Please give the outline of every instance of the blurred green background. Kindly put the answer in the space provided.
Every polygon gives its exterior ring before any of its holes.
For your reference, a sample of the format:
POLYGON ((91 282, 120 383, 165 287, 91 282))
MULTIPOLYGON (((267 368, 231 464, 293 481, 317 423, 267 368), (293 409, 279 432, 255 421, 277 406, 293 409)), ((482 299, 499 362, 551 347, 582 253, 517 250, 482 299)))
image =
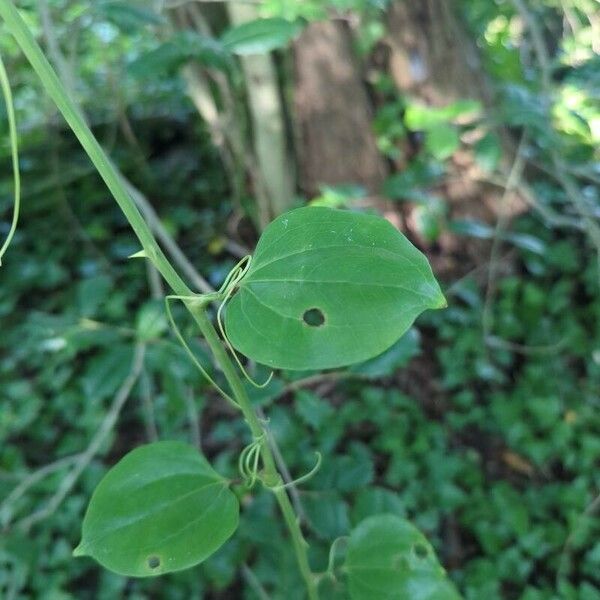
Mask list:
MULTIPOLYGON (((466 600, 600 600, 600 263, 600 10, 595 0, 427 0, 269 0, 253 2, 23 0, 16 4, 128 184, 172 257, 173 243, 185 254, 175 261, 195 287, 218 286, 235 263, 252 248, 262 227, 282 210, 307 203, 378 211, 403 230, 428 256, 449 300, 448 309, 425 314, 405 337, 382 356, 343 372, 307 373, 279 372, 266 390, 252 392, 293 475, 311 469, 315 449, 327 457, 319 474, 293 494, 310 539, 313 564, 324 566, 330 543, 366 516, 384 511, 409 517, 426 533, 466 600)), ((22 212, 18 232, 0 266, 0 595, 1 599, 303 598, 294 561, 268 492, 245 496, 241 529, 214 557, 190 571, 149 580, 127 580, 71 555, 89 497, 106 469, 133 447, 154 439, 177 439, 199 444, 220 472, 235 478, 237 455, 249 441, 243 424, 201 378, 169 330, 163 308, 164 285, 143 260, 127 258, 140 249, 129 226, 2 23, 0 49, 14 90, 23 185, 22 212)), ((5 104, 0 109, 0 238, 8 233, 13 207, 13 181, 5 104)), ((175 314, 198 355, 211 364, 183 310, 175 314)))

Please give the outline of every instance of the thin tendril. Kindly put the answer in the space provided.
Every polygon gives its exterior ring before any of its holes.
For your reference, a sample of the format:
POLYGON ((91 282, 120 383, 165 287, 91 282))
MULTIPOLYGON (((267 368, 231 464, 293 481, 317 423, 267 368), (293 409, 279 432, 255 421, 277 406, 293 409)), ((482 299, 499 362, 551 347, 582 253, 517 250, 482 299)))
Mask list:
POLYGON ((240 454, 238 461, 238 469, 248 488, 252 488, 256 482, 258 475, 259 461, 265 436, 261 435, 253 440, 249 445, 244 448, 240 454))
POLYGON ((186 297, 182 296, 169 295, 165 297, 165 305, 168 318, 174 333, 194 364, 208 381, 223 397, 237 408, 240 409, 239 404, 216 383, 201 364, 192 351, 182 334, 173 317, 170 305, 170 301, 174 300, 189 301, 199 300, 197 296, 186 297))
POLYGON ((237 281, 235 282, 237 283, 241 277, 237 277, 239 272, 241 271, 243 276, 247 271, 250 265, 251 260, 251 256, 247 255, 240 260, 230 271, 226 277, 218 291, 221 294, 225 293, 227 289, 228 289, 233 278, 236 277, 237 281))
POLYGON ((330 548, 327 569, 324 574, 330 576, 334 580, 336 580, 334 569, 335 565, 336 552, 339 542, 347 542, 350 538, 347 536, 342 536, 335 539, 330 548))
POLYGON ((314 467, 309 472, 295 480, 291 481, 287 483, 275 486, 268 486, 272 489, 276 491, 293 487, 299 484, 307 481, 311 478, 317 473, 320 468, 322 461, 322 456, 320 452, 315 452, 317 457, 317 461, 314 467))
POLYGON ((6 106, 8 121, 11 150, 14 185, 14 209, 12 223, 7 237, 4 243, 0 249, 0 267, 2 264, 2 258, 7 250, 16 232, 20 211, 21 185, 19 165, 18 142, 16 122, 12 94, 8 77, 4 64, 0 55, 0 85, 6 106))
POLYGON ((236 287, 247 273, 250 267, 252 257, 249 255, 240 260, 234 268, 229 273, 219 291, 224 297, 217 311, 217 323, 222 337, 227 347, 233 356, 236 363, 244 377, 255 387, 261 389, 269 385, 275 373, 271 372, 265 383, 260 384, 254 381, 247 372, 239 359, 235 350, 227 337, 222 320, 222 312, 226 304, 233 294, 236 287))

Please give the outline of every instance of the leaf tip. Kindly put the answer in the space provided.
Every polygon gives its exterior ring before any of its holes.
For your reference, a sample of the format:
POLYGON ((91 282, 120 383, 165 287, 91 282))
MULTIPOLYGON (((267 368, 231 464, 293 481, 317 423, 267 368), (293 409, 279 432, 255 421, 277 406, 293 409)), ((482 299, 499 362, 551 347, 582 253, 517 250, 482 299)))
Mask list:
POLYGON ((73 551, 72 554, 75 558, 76 557, 86 556, 87 554, 86 548, 84 544, 83 539, 73 551))
POLYGON ((147 254, 146 254, 145 250, 141 250, 127 257, 130 259, 139 258, 147 258, 147 254))

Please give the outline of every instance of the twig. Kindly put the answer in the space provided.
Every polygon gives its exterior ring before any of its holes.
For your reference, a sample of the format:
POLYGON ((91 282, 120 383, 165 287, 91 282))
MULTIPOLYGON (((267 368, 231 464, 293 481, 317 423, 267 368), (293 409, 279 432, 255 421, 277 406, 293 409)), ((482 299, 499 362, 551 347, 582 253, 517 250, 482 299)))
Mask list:
MULTIPOLYGON (((586 201, 559 154, 554 148, 550 148, 549 153, 554 171, 555 178, 557 179, 586 225, 586 229, 590 240, 596 248, 598 260, 598 278, 600 283, 600 227, 590 212, 586 201)), ((532 16, 523 0, 512 0, 513 4, 521 16, 530 31, 537 60, 541 70, 542 78, 542 90, 546 98, 546 104, 550 101, 553 95, 552 74, 552 66, 550 60, 550 55, 546 46, 543 34, 537 22, 532 16)))
POLYGON ((294 480, 276 441, 270 429, 266 423, 266 418, 262 408, 257 407, 256 411, 260 419, 265 423, 264 430, 266 433, 268 442, 279 470, 286 485, 296 512, 301 521, 306 521, 306 515, 297 488, 294 484, 294 480))
POLYGON ((328 372, 309 376, 289 383, 279 392, 275 398, 276 400, 291 392, 307 387, 321 383, 328 382, 336 382, 347 379, 362 379, 364 376, 359 373, 357 373, 350 371, 330 371, 328 372))
POLYGON ((271 600, 271 598, 266 591, 254 573, 247 564, 244 563, 242 566, 242 573, 244 578, 248 584, 254 591, 257 595, 260 600, 271 600))
POLYGON ((152 390, 152 382, 149 373, 144 369, 141 375, 140 381, 141 393, 141 397, 143 405, 144 415, 144 420, 147 438, 151 442, 156 442, 159 438, 155 417, 154 404, 152 390))
POLYGON ((4 500, 0 505, 0 524, 4 529, 9 525, 11 518, 11 507, 33 486, 46 477, 70 465, 79 459, 81 455, 77 454, 59 459, 36 470, 31 473, 20 482, 4 500))
POLYGON ((146 265, 146 269, 148 281, 149 286, 152 298, 156 300, 163 298, 165 294, 164 289, 163 283, 159 273, 155 266, 149 261, 145 261, 146 265))
POLYGON ((194 401, 194 396, 192 387, 190 386, 184 390, 183 397, 186 407, 190 429, 191 443, 197 448, 201 448, 201 434, 199 425, 197 408, 194 401))
POLYGON ((131 369, 115 396, 110 409, 84 452, 80 454, 73 468, 65 477, 57 490, 45 506, 28 516, 15 523, 15 527, 19 527, 27 531, 36 523, 47 518, 52 515, 75 485, 82 473, 92 460, 117 422, 120 413, 143 369, 145 350, 145 345, 139 343, 135 348, 131 369))
POLYGON ((524 133, 520 141, 507 181, 504 192, 500 201, 500 214, 496 224, 490 254, 489 267, 487 277, 486 291, 482 317, 483 336, 484 340, 488 339, 491 335, 491 331, 493 326, 493 318, 492 309, 496 289, 495 282, 497 273, 498 259, 498 255, 501 244, 501 234, 508 222, 509 214, 506 208, 507 201, 521 177, 525 162, 523 154, 526 137, 524 133))
POLYGON ((583 519, 596 513, 600 508, 600 494, 598 494, 590 504, 585 509, 578 519, 575 525, 568 536, 563 547, 559 561, 559 566, 557 572, 555 585, 559 589, 560 581, 564 576, 565 572, 568 568, 568 562, 571 552, 571 548, 576 534, 577 534, 580 524, 583 519))
MULTIPOLYGON (((205 293, 209 293, 213 291, 212 287, 196 270, 163 225, 152 206, 144 194, 133 185, 113 162, 112 166, 121 179, 123 184, 150 227, 167 252, 196 289, 205 293)), ((64 57, 56 38, 50 12, 45 0, 41 0, 40 7, 45 41, 50 56, 68 92, 82 113, 75 91, 75 78, 64 57)))

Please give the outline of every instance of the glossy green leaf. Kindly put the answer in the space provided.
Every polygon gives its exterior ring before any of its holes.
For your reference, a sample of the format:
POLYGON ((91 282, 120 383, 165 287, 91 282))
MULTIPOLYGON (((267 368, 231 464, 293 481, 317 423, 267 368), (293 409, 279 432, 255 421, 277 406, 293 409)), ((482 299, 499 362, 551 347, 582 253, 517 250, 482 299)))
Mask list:
POLYGON ((400 517, 391 514, 368 517, 352 531, 348 546, 345 565, 348 576, 350 597, 354 600, 389 600, 393 599, 428 600, 460 600, 460 596, 446 576, 445 571, 439 563, 433 549, 427 540, 411 523, 400 517))
POLYGON ((280 48, 286 47, 288 43, 300 33, 302 26, 300 22, 293 22, 280 18, 264 18, 247 22, 229 29, 221 36, 221 41, 228 50, 239 55, 262 54, 280 48))
POLYGON ((94 492, 83 522, 82 541, 74 552, 75 556, 89 555, 104 567, 122 575, 138 577, 152 576, 180 570, 196 565, 212 554, 230 537, 237 527, 239 508, 237 498, 229 489, 228 482, 215 472, 202 455, 194 448, 181 442, 163 441, 137 448, 128 454, 107 473, 94 492))
POLYGON ((261 236, 250 268, 227 307, 225 322, 228 337, 237 350, 256 361, 277 368, 306 370, 338 367, 366 360, 383 352, 401 337, 423 310, 444 307, 446 303, 425 256, 387 221, 376 216, 320 207, 305 207, 284 214, 269 225, 261 236))

